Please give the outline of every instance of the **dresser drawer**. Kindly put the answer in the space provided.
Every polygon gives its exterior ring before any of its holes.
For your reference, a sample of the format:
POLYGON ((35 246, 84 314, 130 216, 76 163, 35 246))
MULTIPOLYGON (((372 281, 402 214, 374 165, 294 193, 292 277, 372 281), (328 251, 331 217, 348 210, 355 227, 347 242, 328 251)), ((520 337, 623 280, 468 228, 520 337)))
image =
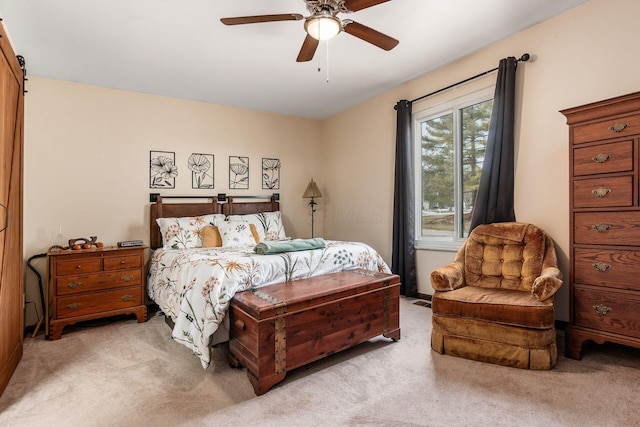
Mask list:
POLYGON ((576 180, 573 182, 574 196, 574 207, 579 208, 596 207, 594 208, 609 207, 627 207, 632 206, 633 202, 632 190, 633 186, 632 181, 632 176, 623 176, 621 177, 612 177, 576 180))
POLYGON ((621 137, 640 133, 640 114, 614 117, 599 122, 573 127, 573 144, 621 137))
POLYGON ((576 325, 602 331, 640 338, 640 304, 640 296, 631 297, 630 295, 606 290, 602 291, 583 288, 576 286, 574 291, 574 320, 576 325))
POLYGON ((141 288, 137 285, 136 287, 124 288, 92 293, 74 295, 61 297, 57 298, 56 305, 57 318, 66 318, 96 313, 141 305, 142 301, 141 288))
POLYGON ((105 271, 118 270, 128 269, 135 268, 139 268, 141 264, 141 256, 137 255, 133 255, 129 256, 109 257, 104 258, 103 266, 105 271))
POLYGON ((574 149, 573 162, 574 166, 573 170, 574 176, 631 171, 633 170, 633 145, 632 140, 607 144, 602 144, 595 146, 574 149))
POLYGON ((574 243, 579 244, 627 245, 636 246, 640 246, 640 211, 624 211, 622 212, 588 212, 574 213, 574 243))
POLYGON ((582 284, 595 285, 621 289, 635 290, 640 291, 640 281, 636 279, 640 276, 640 250, 601 250, 581 248, 574 248, 574 282, 582 284))
POLYGON ((58 275, 68 275, 73 274, 75 275, 83 273, 89 273, 101 271, 101 259, 97 257, 84 257, 72 260, 63 260, 57 261, 56 268, 58 275))
POLYGON ((140 269, 136 270, 128 270, 117 272, 102 273, 98 274, 74 276, 67 276, 56 279, 56 289, 57 295, 65 295, 74 294, 82 292, 93 291, 127 286, 140 285, 142 278, 140 269))

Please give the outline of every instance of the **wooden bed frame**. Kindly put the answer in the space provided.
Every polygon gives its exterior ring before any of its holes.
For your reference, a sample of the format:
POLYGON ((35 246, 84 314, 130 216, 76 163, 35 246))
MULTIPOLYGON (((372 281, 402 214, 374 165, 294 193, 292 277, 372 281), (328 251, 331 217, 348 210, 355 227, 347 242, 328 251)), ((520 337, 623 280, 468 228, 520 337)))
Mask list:
POLYGON ((153 192, 150 196, 151 205, 150 210, 150 247, 155 250, 162 247, 162 236, 156 218, 171 218, 188 217, 211 214, 237 215, 276 211, 280 210, 278 194, 263 196, 228 196, 224 195, 196 197, 192 196, 162 196, 153 192), (209 202, 187 203, 189 202, 164 203, 164 199, 191 199, 210 200, 209 202))
MULTIPOLYGON (((257 395, 263 394, 283 379, 288 371, 350 347, 377 336, 382 335, 395 341, 400 338, 399 312, 399 276, 363 270, 356 270, 317 276, 237 293, 232 299, 228 318, 231 325, 229 335, 229 364, 234 367, 246 367, 248 377, 257 395)), ((152 193, 150 210, 151 228, 150 245, 153 250, 162 247, 162 237, 155 219, 165 217, 180 217, 213 214, 237 215, 276 211, 280 210, 278 196, 237 196, 242 202, 236 202, 232 196, 221 195, 210 197, 207 203, 165 203, 160 195, 152 193)), ((177 199, 194 198, 171 196, 177 199)))

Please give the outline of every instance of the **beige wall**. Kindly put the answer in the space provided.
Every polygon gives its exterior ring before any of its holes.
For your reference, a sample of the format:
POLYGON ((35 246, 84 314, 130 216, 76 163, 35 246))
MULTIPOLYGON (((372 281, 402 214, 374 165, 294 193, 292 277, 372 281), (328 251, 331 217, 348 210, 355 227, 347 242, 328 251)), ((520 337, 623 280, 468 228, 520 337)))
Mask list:
MULTIPOLYGON (((640 3, 636 0, 594 0, 489 47, 477 53, 427 74, 324 122, 323 126, 324 162, 327 166, 324 184, 332 193, 325 207, 326 220, 325 235, 331 239, 343 236, 372 243, 389 262, 391 257, 395 120, 394 104, 401 99, 412 99, 496 66, 500 58, 530 53, 533 59, 519 66, 517 104, 515 211, 518 220, 538 224, 555 239, 562 270, 568 278, 569 221, 568 206, 568 132, 564 117, 557 111, 567 108, 640 90, 640 57, 635 54, 640 36, 640 3), (342 218, 339 212, 361 212, 359 216, 342 218)), ((431 270, 453 259, 454 253, 419 250, 417 256, 420 293, 432 294, 428 278, 431 270)), ((560 292, 558 318, 568 320, 568 285, 560 292)))
MULTIPOLYGON (((321 160, 320 122, 204 103, 109 89, 30 76, 25 101, 24 244, 26 257, 44 252, 52 245, 61 226, 64 239, 94 236, 109 246, 122 240, 139 239, 149 242, 149 192, 179 195, 218 194, 244 195, 272 194, 261 188, 261 161, 263 157, 280 158, 282 163, 280 191, 285 229, 290 236, 306 237, 310 235, 309 208, 301 197, 311 176, 319 182, 321 190, 325 190, 321 160), (149 150, 175 151, 178 171, 175 190, 149 189, 149 150), (213 191, 192 189, 187 159, 191 153, 215 154, 215 187, 213 191), (230 155, 248 156, 250 160, 250 190, 228 190, 228 159, 230 155)), ((37 301, 35 275, 27 272, 27 300, 37 301)), ((316 233, 322 234, 322 216, 317 216, 316 233)), ((33 307, 27 306, 27 325, 33 313, 33 307)), ((35 263, 41 270, 47 266, 41 260, 35 263)))

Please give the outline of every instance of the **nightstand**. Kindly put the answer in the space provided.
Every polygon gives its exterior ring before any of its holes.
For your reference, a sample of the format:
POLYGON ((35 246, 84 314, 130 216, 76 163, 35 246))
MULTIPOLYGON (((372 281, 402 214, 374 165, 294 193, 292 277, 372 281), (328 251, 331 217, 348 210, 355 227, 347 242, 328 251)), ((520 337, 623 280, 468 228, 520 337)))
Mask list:
POLYGON ((114 247, 95 248, 80 250, 67 250, 51 251, 47 254, 49 262, 49 285, 48 290, 49 312, 47 316, 50 341, 60 339, 64 327, 78 322, 124 314, 135 314, 139 324, 146 321, 147 309, 144 303, 145 280, 144 267, 144 251, 146 246, 124 248, 114 247))

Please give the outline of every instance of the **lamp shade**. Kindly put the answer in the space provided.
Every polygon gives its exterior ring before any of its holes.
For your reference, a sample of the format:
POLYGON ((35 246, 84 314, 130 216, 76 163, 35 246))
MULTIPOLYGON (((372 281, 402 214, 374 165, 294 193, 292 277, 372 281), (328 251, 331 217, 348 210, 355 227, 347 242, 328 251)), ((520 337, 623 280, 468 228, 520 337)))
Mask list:
POLYGON ((305 198, 317 198, 322 197, 322 194, 319 189, 317 185, 313 180, 313 177, 307 186, 307 187, 302 197, 305 198))
POLYGON ((323 15, 319 16, 313 16, 306 19, 304 27, 307 33, 312 37, 318 40, 327 40, 332 38, 338 34, 342 29, 340 20, 334 16, 330 15, 323 15))

